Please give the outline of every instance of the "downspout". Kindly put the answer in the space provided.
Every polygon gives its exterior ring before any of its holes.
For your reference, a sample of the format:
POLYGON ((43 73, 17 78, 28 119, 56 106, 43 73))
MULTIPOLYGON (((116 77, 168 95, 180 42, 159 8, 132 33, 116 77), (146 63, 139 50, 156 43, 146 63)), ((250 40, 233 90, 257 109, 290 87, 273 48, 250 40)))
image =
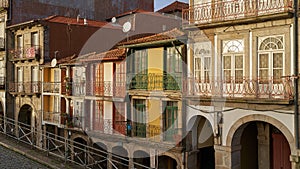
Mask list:
POLYGON ((294 51, 294 77, 295 75, 294 84, 295 89, 294 104, 294 116, 295 134, 295 145, 298 150, 299 148, 299 117, 298 110, 299 112, 298 101, 298 96, 299 92, 298 85, 298 79, 299 81, 298 74, 299 74, 298 71, 298 0, 294 0, 294 46, 295 44, 294 48, 293 53, 294 51))

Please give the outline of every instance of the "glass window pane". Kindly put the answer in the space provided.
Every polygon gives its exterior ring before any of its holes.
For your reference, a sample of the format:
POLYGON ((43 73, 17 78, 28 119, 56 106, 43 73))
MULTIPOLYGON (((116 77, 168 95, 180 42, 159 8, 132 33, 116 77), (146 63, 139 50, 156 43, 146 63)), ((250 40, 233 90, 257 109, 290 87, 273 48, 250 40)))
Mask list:
POLYGON ((269 61, 268 58, 269 60, 268 54, 260 54, 259 57, 259 68, 269 68, 269 61))
POLYGON ((282 68, 283 66, 283 54, 281 53, 274 53, 273 56, 273 68, 282 68))

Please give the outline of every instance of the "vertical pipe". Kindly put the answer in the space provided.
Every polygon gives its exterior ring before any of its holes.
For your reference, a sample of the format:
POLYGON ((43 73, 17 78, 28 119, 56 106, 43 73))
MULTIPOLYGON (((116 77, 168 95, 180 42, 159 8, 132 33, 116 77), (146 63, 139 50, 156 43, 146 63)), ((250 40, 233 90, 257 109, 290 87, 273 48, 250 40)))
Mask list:
POLYGON ((294 0, 294 46, 295 44, 294 48, 293 53, 294 51, 294 73, 295 77, 294 82, 295 91, 294 104, 294 115, 295 133, 295 145, 298 150, 299 148, 299 118, 298 109, 299 111, 298 102, 298 64, 298 0, 294 0))

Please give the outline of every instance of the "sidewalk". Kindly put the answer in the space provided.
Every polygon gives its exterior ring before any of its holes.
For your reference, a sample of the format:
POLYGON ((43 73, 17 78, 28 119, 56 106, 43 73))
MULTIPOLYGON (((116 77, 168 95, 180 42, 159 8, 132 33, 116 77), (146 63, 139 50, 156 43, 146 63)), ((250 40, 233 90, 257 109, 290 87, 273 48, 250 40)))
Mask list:
POLYGON ((12 150, 25 156, 46 166, 50 168, 57 169, 63 168, 64 169, 80 169, 85 168, 68 162, 67 163, 66 165, 63 159, 51 155, 47 156, 47 152, 42 151, 36 148, 32 148, 31 146, 20 142, 18 143, 16 140, 4 135, 5 134, 0 134, 0 145, 12 150))

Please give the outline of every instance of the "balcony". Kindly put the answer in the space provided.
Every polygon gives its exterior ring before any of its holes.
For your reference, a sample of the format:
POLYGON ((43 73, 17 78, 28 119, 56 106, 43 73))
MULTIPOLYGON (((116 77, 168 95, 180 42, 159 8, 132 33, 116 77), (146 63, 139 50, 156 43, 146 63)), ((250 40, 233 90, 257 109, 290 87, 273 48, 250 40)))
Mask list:
POLYGON ((261 0, 257 1, 247 0, 239 1, 233 0, 228 1, 216 1, 212 3, 205 3, 192 6, 188 9, 184 9, 182 14, 183 16, 183 20, 184 24, 206 25, 209 23, 217 23, 224 24, 225 21, 230 21, 253 18, 257 20, 257 17, 268 17, 275 14, 281 14, 285 13, 292 12, 292 0, 261 0))
POLYGON ((293 80, 291 77, 287 76, 277 79, 271 77, 267 79, 243 77, 243 79, 236 79, 233 77, 226 80, 211 80, 207 83, 203 82, 203 79, 188 79, 188 86, 186 86, 185 92, 187 96, 191 96, 218 97, 236 98, 253 99, 271 99, 292 100, 294 96, 293 90, 294 92, 293 80))
POLYGON ((60 123, 60 119, 61 117, 59 112, 45 112, 44 110, 43 115, 43 122, 48 123, 55 124, 59 125, 60 123))
POLYGON ((60 87, 61 83, 59 82, 44 82, 43 85, 43 92, 46 93, 59 93, 60 91, 60 87))
POLYGON ((20 47, 10 50, 9 51, 9 55, 10 61, 16 61, 33 60, 39 60, 40 56, 40 46, 30 46, 26 45, 29 47, 20 47))
POLYGON ((10 82, 9 85, 9 92, 14 95, 26 95, 41 94, 41 82, 37 81, 39 82, 10 82))
POLYGON ((129 84, 128 85, 129 90, 133 90, 137 89, 142 90, 150 90, 155 91, 170 90, 177 91, 181 90, 182 84, 182 78, 181 73, 175 74, 153 74, 149 73, 151 74, 134 74, 127 76, 129 77, 128 80, 129 84))

